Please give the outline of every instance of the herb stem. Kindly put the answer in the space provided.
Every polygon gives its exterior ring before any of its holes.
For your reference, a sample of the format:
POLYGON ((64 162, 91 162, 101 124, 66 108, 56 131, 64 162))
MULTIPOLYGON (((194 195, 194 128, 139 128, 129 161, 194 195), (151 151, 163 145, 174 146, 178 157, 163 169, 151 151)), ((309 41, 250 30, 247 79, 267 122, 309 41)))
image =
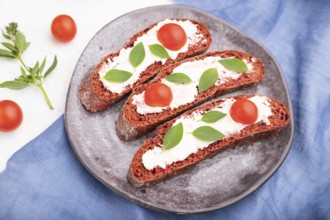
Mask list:
POLYGON ((47 93, 43 87, 41 81, 40 83, 36 83, 36 80, 34 74, 32 74, 30 70, 26 65, 20 55, 21 54, 18 54, 17 59, 21 62, 22 66, 27 70, 25 71, 28 71, 32 77, 35 84, 42 92, 44 96, 48 106, 49 106, 49 108, 53 110, 54 108, 47 94, 47 93))
POLYGON ((41 66, 38 60, 33 67, 27 66, 22 57, 23 52, 29 47, 30 43, 26 41, 24 34, 17 29, 18 27, 17 23, 12 22, 7 26, 5 28, 6 32, 2 31, 2 35, 10 42, 1 42, 8 50, 1 50, 0 57, 7 57, 14 58, 20 62, 20 69, 21 75, 14 80, 5 82, 0 84, 1 88, 18 89, 22 89, 30 85, 34 85, 40 89, 50 109, 54 109, 46 92, 43 86, 43 80, 53 71, 57 64, 57 57, 55 56, 53 63, 48 69, 45 73, 42 73, 46 63, 46 57, 41 64, 41 66))
POLYGON ((30 73, 30 71, 28 67, 26 65, 22 59, 20 53, 19 55, 18 53, 17 58, 21 63, 22 65, 26 70, 27 71, 30 73))
POLYGON ((49 108, 53 110, 54 109, 46 92, 42 85, 43 84, 38 84, 40 85, 36 85, 39 87, 43 94, 49 107, 49 108))

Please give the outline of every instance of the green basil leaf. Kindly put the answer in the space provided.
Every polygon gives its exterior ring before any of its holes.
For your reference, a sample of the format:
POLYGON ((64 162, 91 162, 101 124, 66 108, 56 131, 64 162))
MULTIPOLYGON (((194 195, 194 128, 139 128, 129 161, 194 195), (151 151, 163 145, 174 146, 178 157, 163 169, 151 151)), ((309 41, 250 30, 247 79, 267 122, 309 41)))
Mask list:
POLYGON ((222 112, 218 111, 213 110, 215 111, 210 111, 204 114, 202 118, 201 117, 201 121, 203 121, 207 123, 213 123, 217 121, 226 116, 226 114, 222 112))
POLYGON ((183 136, 183 127, 182 123, 180 123, 170 128, 167 132, 164 137, 163 143, 164 147, 164 150, 168 150, 176 146, 181 140, 183 136))
POLYGON ((149 48, 152 53, 156 56, 161 58, 168 59, 170 57, 168 53, 165 49, 164 47, 159 44, 152 44, 154 45, 149 45, 149 48))
POLYGON ((38 75, 37 75, 39 67, 39 62, 37 61, 33 68, 30 68, 30 73, 32 78, 32 82, 35 83, 39 82, 37 80, 38 76, 37 78, 38 75))
POLYGON ((44 79, 45 78, 54 70, 57 65, 57 57, 55 56, 52 64, 45 73, 44 75, 44 79))
POLYGON ((38 60, 37 62, 34 66, 32 70, 35 76, 38 76, 39 74, 39 65, 40 67, 39 62, 38 60))
POLYGON ((38 73, 42 73, 43 70, 45 66, 46 62, 46 57, 45 57, 38 70, 38 73))
POLYGON ((0 49, 0 57, 2 57, 15 58, 16 56, 12 53, 11 52, 6 50, 0 49))
POLYGON ((112 69, 108 71, 104 77, 104 79, 110 82, 119 83, 121 83, 127 81, 133 74, 127 71, 116 69, 112 69))
POLYGON ((31 73, 32 77, 37 75, 37 74, 39 67, 39 63, 38 60, 33 68, 32 67, 31 73))
POLYGON ((169 75, 166 77, 166 81, 167 80, 171 82, 178 83, 188 83, 192 81, 190 77, 187 75, 183 73, 173 73, 169 75))
POLYGON ((21 76, 23 75, 19 76, 19 77, 15 79, 15 81, 19 81, 24 83, 28 83, 26 84, 31 83, 32 83, 34 82, 30 82, 28 78, 25 76, 21 76))
POLYGON ((22 89, 28 86, 28 83, 20 81, 14 80, 16 81, 6 81, 0 84, 0 88, 5 88, 17 90, 22 89))
POLYGON ((30 43, 31 42, 26 42, 24 46, 23 51, 24 51, 29 47, 30 43))
POLYGON ((26 77, 26 73, 22 66, 20 68, 22 76, 26 77))
POLYGON ((22 53, 25 49, 27 43, 25 37, 21 32, 17 32, 15 36, 15 45, 18 50, 22 53))
POLYGON ((203 73, 200 78, 198 87, 199 91, 199 93, 201 93, 205 91, 211 87, 217 82, 218 78, 218 72, 216 68, 210 68, 203 72, 203 73))
POLYGON ((222 139, 224 136, 221 132, 217 130, 212 127, 208 126, 201 126, 193 131, 192 133, 196 138, 201 140, 204 141, 214 141, 222 139))
POLYGON ((6 47, 8 49, 12 51, 17 52, 18 51, 16 47, 15 46, 11 44, 6 42, 2 42, 2 45, 6 47))
POLYGON ((227 69, 238 73, 247 72, 248 70, 247 65, 241 59, 237 58, 231 58, 227 59, 219 60, 218 62, 222 65, 227 69))
POLYGON ((135 68, 140 65, 143 61, 145 57, 145 51, 144 46, 142 42, 140 42, 132 49, 129 55, 129 58, 131 65, 135 68))
POLYGON ((9 40, 11 39, 9 35, 4 33, 2 29, 2 33, 3 37, 9 40))

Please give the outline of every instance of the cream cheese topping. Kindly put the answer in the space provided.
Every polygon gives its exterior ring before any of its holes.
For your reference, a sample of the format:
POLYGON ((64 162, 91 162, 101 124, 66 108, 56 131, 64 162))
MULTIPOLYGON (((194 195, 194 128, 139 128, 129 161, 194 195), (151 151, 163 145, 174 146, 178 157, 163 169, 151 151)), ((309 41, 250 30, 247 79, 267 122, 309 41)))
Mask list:
MULTIPOLYGON (((183 123, 184 132, 183 136, 179 144, 169 150, 163 151, 163 146, 160 145, 144 153, 142 157, 142 163, 146 169, 151 170, 158 166, 164 169, 169 165, 177 161, 181 161, 187 158, 190 154, 195 153, 199 150, 209 146, 212 142, 199 140, 189 133, 201 126, 210 126, 220 131, 226 137, 239 132, 247 126, 247 125, 236 122, 230 117, 230 109, 235 100, 231 98, 226 100, 218 106, 211 110, 215 110, 220 111, 228 115, 214 123, 206 123, 199 120, 202 116, 202 113, 197 111, 187 116, 182 116, 177 119, 173 125, 174 126, 179 123, 183 123)), ((267 124, 270 124, 268 117, 272 114, 269 101, 267 97, 261 96, 255 96, 248 99, 255 103, 258 109, 258 117, 256 123, 262 121, 267 124)))
MULTIPOLYGON (((137 112, 140 114, 158 113, 168 108, 170 109, 174 109, 182 105, 193 102, 198 94, 198 86, 199 80, 201 76, 206 69, 212 68, 216 68, 218 72, 218 79, 215 85, 219 85, 225 82, 229 79, 235 79, 239 78, 241 74, 236 72, 231 71, 224 68, 218 61, 224 59, 220 57, 215 56, 211 56, 205 58, 201 60, 196 60, 191 62, 187 62, 183 63, 175 68, 172 72, 175 73, 184 73, 188 75, 192 80, 192 82, 184 84, 173 83, 166 80, 165 78, 160 81, 168 86, 169 86, 171 90, 173 95, 173 99, 169 106, 163 107, 152 107, 147 105, 144 101, 144 92, 137 94, 132 97, 132 102, 137 108, 137 112)), ((248 69, 247 74, 253 70, 253 63, 243 59, 243 62, 247 65, 248 69)))
POLYGON ((108 63, 104 63, 100 69, 99 72, 100 79, 105 87, 105 88, 114 93, 120 93, 128 86, 132 85, 138 80, 140 75, 147 67, 155 62, 162 61, 160 62, 165 63, 167 59, 160 58, 152 54, 149 49, 149 45, 156 44, 161 44, 157 38, 157 31, 164 25, 168 23, 175 23, 181 26, 184 30, 187 36, 187 41, 185 45, 179 50, 175 51, 168 50, 165 48, 169 55, 171 59, 176 59, 179 53, 183 53, 187 51, 189 46, 194 44, 198 42, 204 36, 201 34, 197 34, 197 26, 188 20, 184 21, 180 21, 168 19, 160 22, 143 35, 137 38, 135 42, 133 47, 125 49, 120 49, 120 54, 116 57, 114 57, 112 62, 109 58, 108 63), (110 82, 104 79, 104 77, 109 70, 114 69, 125 70, 134 74, 126 81, 122 83, 116 83, 110 82), (141 64, 135 68, 130 64, 129 59, 129 55, 134 46, 142 41, 145 51, 145 58, 141 64))

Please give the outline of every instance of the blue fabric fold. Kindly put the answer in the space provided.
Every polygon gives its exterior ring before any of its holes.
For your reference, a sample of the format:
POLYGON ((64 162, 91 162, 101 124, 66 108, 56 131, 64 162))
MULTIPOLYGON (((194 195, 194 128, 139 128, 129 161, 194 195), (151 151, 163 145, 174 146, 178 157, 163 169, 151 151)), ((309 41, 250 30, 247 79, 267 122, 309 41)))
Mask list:
POLYGON ((178 219, 323 219, 330 219, 330 211, 330 99, 330 2, 318 0, 314 1, 293 1, 250 0, 214 1, 180 0, 175 3, 194 6, 209 12, 229 22, 265 46, 276 58, 283 70, 287 81, 292 100, 295 124, 295 135, 293 145, 284 163, 269 181, 256 191, 242 201, 223 209, 206 213, 183 216, 160 212, 141 207, 114 193, 89 174, 74 155, 65 132, 63 116, 38 137, 24 147, 11 158, 5 171, 0 174, 0 219, 178 219))

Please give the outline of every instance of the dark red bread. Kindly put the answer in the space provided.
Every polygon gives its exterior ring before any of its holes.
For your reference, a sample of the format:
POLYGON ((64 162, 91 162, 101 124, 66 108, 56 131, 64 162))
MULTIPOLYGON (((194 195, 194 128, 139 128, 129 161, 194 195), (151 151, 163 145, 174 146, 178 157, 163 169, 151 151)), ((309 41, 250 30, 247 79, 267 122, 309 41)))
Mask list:
MULTIPOLYGON (((290 117, 288 108, 281 103, 273 99, 268 98, 272 115, 268 116, 269 124, 267 124, 262 121, 249 125, 239 132, 228 136, 209 145, 206 148, 199 150, 195 153, 190 154, 185 160, 175 162, 169 165, 164 169, 160 167, 157 167, 151 170, 145 168, 142 162, 142 155, 150 149, 152 149, 163 141, 164 136, 169 129, 178 118, 190 115, 195 111, 206 111, 211 109, 223 102, 225 99, 218 100, 206 103, 201 106, 188 111, 182 115, 157 127, 155 136, 148 139, 138 148, 132 160, 127 177, 129 182, 136 187, 145 187, 181 172, 205 159, 213 156, 224 150, 242 143, 250 142, 258 140, 262 138, 271 136, 276 134, 289 123, 289 117, 290 117)), ((237 99, 249 98, 255 95, 239 95, 232 98, 237 99)))
MULTIPOLYGON (((116 102, 121 99, 132 90, 136 86, 147 81, 156 75, 162 67, 170 64, 174 62, 193 55, 204 52, 210 45, 212 41, 211 35, 208 29, 201 23, 197 21, 189 19, 183 19, 175 19, 173 20, 183 21, 188 20, 195 24, 198 30, 197 34, 201 34, 204 36, 200 41, 193 45, 189 45, 187 52, 183 53, 179 53, 176 60, 169 59, 163 64, 159 61, 160 62, 155 62, 147 67, 140 75, 139 79, 135 83, 131 85, 126 87, 122 93, 113 93, 105 88, 102 82, 100 81, 98 72, 104 63, 108 63, 109 58, 112 62, 114 57, 118 56, 120 54, 120 50, 116 52, 110 54, 103 58, 99 64, 91 71, 87 77, 80 86, 79 93, 79 98, 86 109, 95 112, 101 111, 105 109, 116 102)), ((134 43, 138 38, 146 33, 153 27, 158 24, 156 22, 145 29, 139 32, 129 39, 129 41, 125 44, 123 48, 128 48, 133 47, 134 43)))
POLYGON ((134 90, 126 101, 120 113, 116 122, 116 130, 119 138, 124 141, 134 140, 152 130, 158 125, 175 117, 185 111, 197 105, 210 99, 232 91, 239 90, 245 87, 255 85, 264 78, 264 67, 261 61, 251 55, 237 51, 227 50, 229 51, 215 52, 209 52, 204 54, 179 61, 161 70, 159 74, 153 80, 134 89, 134 90), (143 92, 149 84, 160 81, 171 73, 178 66, 184 63, 203 59, 209 57, 213 57, 215 56, 223 58, 234 57, 251 61, 255 69, 250 73, 241 74, 239 78, 235 79, 231 79, 217 86, 214 86, 203 92, 197 95, 196 99, 192 102, 174 109, 166 109, 159 113, 154 113, 142 115, 137 112, 137 108, 132 102, 132 97, 143 92))

